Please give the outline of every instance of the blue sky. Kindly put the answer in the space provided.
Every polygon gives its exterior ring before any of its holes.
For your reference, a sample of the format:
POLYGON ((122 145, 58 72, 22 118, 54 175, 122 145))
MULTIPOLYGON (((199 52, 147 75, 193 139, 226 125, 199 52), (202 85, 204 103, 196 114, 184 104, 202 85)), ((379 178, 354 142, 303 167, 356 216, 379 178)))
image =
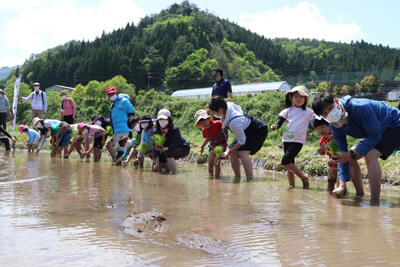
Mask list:
MULTIPOLYGON (((222 18, 226 18, 267 37, 284 37, 293 38, 300 37, 321 39, 346 42, 363 39, 368 42, 400 48, 400 38, 396 30, 400 23, 398 12, 400 5, 400 1, 388 0, 380 2, 368 0, 363 1, 357 0, 348 1, 341 0, 331 1, 313 0, 305 1, 283 0, 240 0, 216 0, 212 1, 200 0, 192 0, 198 7, 208 11, 222 18)), ((133 21, 137 23, 143 16, 156 13, 178 1, 162 0, 52 0, 0 0, 0 63, 0 67, 21 64, 33 53, 38 53, 73 39, 80 40, 92 40, 104 31, 109 32, 116 28, 125 26, 127 22, 133 21)))

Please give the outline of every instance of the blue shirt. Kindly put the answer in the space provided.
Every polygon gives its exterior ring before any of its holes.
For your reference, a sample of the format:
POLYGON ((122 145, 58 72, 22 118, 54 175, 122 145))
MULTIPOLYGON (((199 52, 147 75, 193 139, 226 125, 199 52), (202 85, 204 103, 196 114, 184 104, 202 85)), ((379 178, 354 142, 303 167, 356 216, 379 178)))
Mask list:
MULTIPOLYGON (((363 142, 357 145, 356 149, 360 154, 364 156, 380 142, 383 134, 387 128, 393 128, 400 127, 400 110, 378 101, 366 99, 354 99, 349 96, 345 96, 339 100, 348 114, 348 119, 347 124, 339 128, 337 128, 331 125, 333 137, 338 142, 340 151, 348 151, 348 146, 346 138, 347 135, 357 138, 364 138, 363 142)), ((338 169, 339 180, 348 179, 350 176, 348 163, 339 163, 338 169)))
POLYGON ((28 130, 26 133, 27 134, 29 138, 28 143, 29 145, 34 143, 34 140, 39 137, 39 135, 35 130, 29 129, 28 130))
POLYGON ((113 132, 114 134, 131 132, 132 130, 127 126, 127 122, 129 118, 129 114, 133 114, 136 112, 135 111, 132 105, 129 100, 129 96, 125 94, 119 94, 114 102, 111 103, 111 117, 113 132))
POLYGON ((221 79, 213 84, 212 97, 220 96, 224 98, 228 98, 227 92, 228 94, 228 92, 232 93, 232 90, 230 82, 226 79, 225 78, 221 78, 221 79))

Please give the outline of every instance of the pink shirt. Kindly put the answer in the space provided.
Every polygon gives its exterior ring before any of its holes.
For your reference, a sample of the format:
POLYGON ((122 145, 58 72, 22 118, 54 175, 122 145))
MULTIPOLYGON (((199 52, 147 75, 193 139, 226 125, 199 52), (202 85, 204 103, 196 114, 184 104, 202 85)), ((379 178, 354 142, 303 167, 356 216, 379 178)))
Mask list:
POLYGON ((90 125, 88 130, 89 130, 87 134, 86 133, 86 137, 95 136, 95 134, 99 132, 100 133, 105 132, 104 128, 100 127, 102 126, 94 125, 90 125))
POLYGON ((314 112, 310 108, 306 108, 306 110, 296 107, 292 106, 292 107, 285 109, 280 112, 279 116, 286 119, 285 125, 283 131, 282 142, 294 142, 304 144, 306 140, 307 133, 307 129, 310 121, 314 118, 314 112))
POLYGON ((73 118, 77 117, 76 116, 76 106, 74 100, 68 97, 62 101, 62 108, 60 113, 60 117, 64 116, 68 116, 73 115, 73 118))

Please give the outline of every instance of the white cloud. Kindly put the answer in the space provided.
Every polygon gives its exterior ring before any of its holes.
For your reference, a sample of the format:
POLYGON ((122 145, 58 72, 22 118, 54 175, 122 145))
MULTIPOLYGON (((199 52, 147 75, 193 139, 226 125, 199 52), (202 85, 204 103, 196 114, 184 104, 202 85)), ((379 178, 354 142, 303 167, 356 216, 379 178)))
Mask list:
POLYGON ((97 7, 82 6, 79 2, 72 0, 57 1, 51 0, 37 0, 32 2, 27 0, 19 0, 14 4, 13 0, 4 0, 0 2, 0 7, 11 9, 21 6, 25 3, 29 3, 17 13, 13 19, 5 23, 6 29, 1 37, 7 45, 24 50, 26 54, 37 53, 47 49, 64 43, 71 40, 93 40, 96 36, 100 36, 103 31, 108 32, 118 28, 123 27, 129 22, 133 22, 137 23, 144 15, 144 11, 131 0, 102 0, 97 7))
POLYGON ((0 60, 0 68, 4 66, 13 66, 23 64, 25 60, 25 57, 23 56, 7 56, 5 57, 1 57, 0 60))
POLYGON ((266 37, 271 38, 279 37, 294 38, 313 38, 321 40, 349 42, 352 40, 359 40, 363 38, 361 31, 361 27, 355 22, 347 24, 342 22, 338 19, 333 22, 326 19, 321 13, 316 5, 308 2, 302 2, 293 7, 289 7, 287 6, 280 9, 254 14, 247 14, 240 16, 239 21, 240 25, 266 37))

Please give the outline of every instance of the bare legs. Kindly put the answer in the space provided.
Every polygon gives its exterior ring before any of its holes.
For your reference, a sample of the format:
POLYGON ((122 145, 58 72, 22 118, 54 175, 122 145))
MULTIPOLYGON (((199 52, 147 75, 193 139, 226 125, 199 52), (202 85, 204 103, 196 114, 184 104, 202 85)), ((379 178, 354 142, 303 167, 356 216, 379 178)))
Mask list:
POLYGON ((249 158, 250 152, 251 151, 234 151, 236 152, 231 152, 230 156, 232 168, 236 177, 239 178, 241 177, 240 170, 240 162, 241 162, 245 171, 247 179, 252 179, 253 177, 252 163, 250 157, 249 158))
POLYGON ((290 164, 282 165, 287 171, 287 175, 289 184, 289 186, 294 187, 295 185, 295 175, 296 175, 302 180, 304 189, 308 189, 309 187, 309 181, 308 177, 303 174, 297 167, 295 164, 291 163, 290 164))

